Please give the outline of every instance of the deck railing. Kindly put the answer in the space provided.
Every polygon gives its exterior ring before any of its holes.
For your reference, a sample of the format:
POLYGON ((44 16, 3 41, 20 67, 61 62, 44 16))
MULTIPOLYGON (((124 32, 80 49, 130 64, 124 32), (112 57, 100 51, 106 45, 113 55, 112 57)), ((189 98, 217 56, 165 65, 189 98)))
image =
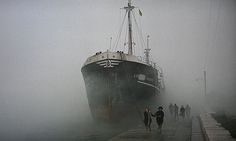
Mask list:
POLYGON ((139 61, 140 61, 149 65, 156 69, 158 69, 156 63, 152 61, 149 61, 147 64, 146 58, 145 58, 141 56, 137 56, 139 61))

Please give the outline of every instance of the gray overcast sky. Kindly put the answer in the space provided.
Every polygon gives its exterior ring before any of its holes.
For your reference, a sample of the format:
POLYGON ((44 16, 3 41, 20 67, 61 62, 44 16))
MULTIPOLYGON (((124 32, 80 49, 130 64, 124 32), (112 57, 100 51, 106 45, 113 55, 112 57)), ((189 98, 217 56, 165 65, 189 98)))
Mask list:
MULTIPOLYGON (((101 0, 97 1, 93 0, 43 0, 39 1, 29 0, 0 0, 0 100, 0 122, 4 122, 9 121, 13 124, 18 121, 29 122, 38 122, 46 120, 82 120, 82 117, 89 115, 87 102, 83 80, 80 70, 87 57, 98 51, 106 51, 109 47, 109 37, 115 38, 120 24, 120 8, 126 5, 126 0, 101 0)), ((236 65, 236 0, 138 0, 134 3, 144 12, 142 18, 141 16, 143 36, 150 35, 150 46, 152 49, 152 57, 164 70, 165 80, 168 93, 175 98, 187 97, 189 99, 194 100, 192 96, 203 92, 202 75, 206 67, 208 79, 207 80, 209 93, 218 93, 235 99, 236 65)))

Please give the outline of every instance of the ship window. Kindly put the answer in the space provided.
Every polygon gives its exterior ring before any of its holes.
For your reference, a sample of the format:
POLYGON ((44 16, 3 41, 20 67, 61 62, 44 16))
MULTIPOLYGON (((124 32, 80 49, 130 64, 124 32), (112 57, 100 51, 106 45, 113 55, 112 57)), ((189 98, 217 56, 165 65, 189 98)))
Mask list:
POLYGON ((104 56, 101 57, 104 58, 104 56))
POLYGON ((115 58, 115 56, 113 54, 113 58, 115 58))

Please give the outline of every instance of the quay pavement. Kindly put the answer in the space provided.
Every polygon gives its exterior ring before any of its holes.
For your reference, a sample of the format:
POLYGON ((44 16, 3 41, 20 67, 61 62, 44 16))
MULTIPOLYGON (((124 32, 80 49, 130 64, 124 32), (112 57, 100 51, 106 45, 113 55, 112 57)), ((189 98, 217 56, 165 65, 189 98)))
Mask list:
POLYGON ((166 119, 164 122, 162 132, 161 134, 157 128, 157 125, 155 121, 156 120, 153 120, 152 125, 152 131, 150 132, 146 131, 145 126, 140 124, 137 128, 126 131, 128 132, 121 133, 121 134, 110 139, 109 141, 189 141, 191 140, 191 136, 192 120, 190 119, 180 120, 176 121, 173 119, 166 119))
POLYGON ((187 119, 181 119, 177 120, 173 119, 165 119, 163 126, 162 132, 161 134, 157 128, 157 125, 154 119, 152 125, 152 131, 150 132, 146 131, 144 125, 140 123, 140 124, 137 128, 131 129, 116 136, 108 140, 109 141, 236 141, 236 139, 233 139, 230 135, 229 131, 225 129, 214 119, 212 117, 209 113, 203 113, 199 115, 201 116, 197 116, 187 119))

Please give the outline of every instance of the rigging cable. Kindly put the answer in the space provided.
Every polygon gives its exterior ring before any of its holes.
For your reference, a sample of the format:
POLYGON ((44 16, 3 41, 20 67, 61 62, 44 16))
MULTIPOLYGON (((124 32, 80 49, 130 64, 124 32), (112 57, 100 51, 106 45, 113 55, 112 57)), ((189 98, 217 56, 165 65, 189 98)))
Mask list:
POLYGON ((125 47, 127 43, 127 39, 126 41, 128 33, 128 26, 126 26, 125 36, 124 41, 124 46, 122 51, 125 52, 125 47))
MULTIPOLYGON (((139 40, 138 39, 140 38, 139 35, 138 30, 136 25, 135 27, 136 31, 135 29, 136 33, 135 31, 137 39, 137 46, 140 48, 141 52, 143 51, 141 50, 142 48, 141 49, 142 46, 139 40), (139 47, 140 45, 141 47, 139 47)), ((139 52, 140 56, 142 54, 143 56, 143 54, 139 52)), ((138 52, 137 53, 138 55, 138 52)))
MULTIPOLYGON (((209 18, 208 25, 207 24, 208 32, 207 41, 206 50, 205 59, 204 70, 208 69, 207 68, 207 60, 209 59, 208 56, 209 49, 216 40, 218 29, 220 18, 220 11, 221 7, 220 0, 218 0, 217 12, 216 10, 216 12, 212 12, 213 7, 213 3, 211 2, 214 0, 210 0, 209 18), (215 26, 214 28, 213 26, 214 30, 212 30, 213 34, 214 35, 210 36, 210 30, 211 32, 210 28, 212 23, 212 13, 217 13, 216 18, 215 26), (211 43, 210 41, 211 38, 211 43)), ((217 2, 216 3, 217 5, 217 2)))
MULTIPOLYGON (((135 16, 134 15, 133 11, 132 10, 132 14, 134 18, 134 20, 138 30, 137 31, 139 32, 142 45, 143 46, 141 47, 146 47, 142 34, 140 30, 135 16)), ((143 49, 144 49, 145 48, 143 48, 143 49)))
MULTIPOLYGON (((138 20, 140 26, 139 27, 141 35, 143 35, 142 32, 143 34, 142 30, 143 32, 142 28, 141 15, 139 13, 140 17, 139 15, 138 18, 139 22, 138 20)), ((145 50, 143 45, 141 45, 141 50, 145 50)), ((141 54, 143 55, 145 53, 142 52, 141 54)), ((138 12, 141 11, 140 8, 138 12)), ((137 13, 137 12, 136 11, 136 13, 137 13)), ((144 44, 145 44, 145 43, 144 42, 144 44)))
MULTIPOLYGON (((133 47, 133 51, 135 55, 136 53, 136 43, 134 42, 135 40, 133 35, 132 37, 132 39, 133 43, 132 41, 133 47)), ((132 31, 134 31, 136 26, 132 26, 134 27, 134 30, 132 31)), ((134 19, 133 13, 131 16, 133 16, 134 19)), ((137 31, 137 30, 136 29, 136 31, 137 31)), ((133 32, 133 33, 134 33, 135 32, 133 32)), ((138 41, 138 40, 137 39, 137 41, 138 41)))
POLYGON ((210 0, 210 1, 209 15, 207 16, 209 16, 208 19, 209 19, 207 25, 208 32, 207 35, 207 37, 206 50, 204 64, 204 68, 202 69, 206 70, 207 62, 208 57, 207 59, 208 51, 210 44, 209 40, 210 38, 210 28, 211 22, 212 14, 211 10, 212 12, 212 0, 210 0))
POLYGON ((221 7, 220 0, 218 2, 217 13, 216 22, 215 29, 213 31, 216 33, 212 35, 214 35, 212 41, 213 44, 216 40, 217 35, 218 35, 220 34, 217 34, 218 30, 219 23, 220 19, 220 9, 221 7))
POLYGON ((119 32, 116 39, 114 48, 114 52, 116 50, 119 42, 122 31, 125 20, 126 14, 127 16, 127 10, 126 12, 121 25, 119 31, 119 32))
MULTIPOLYGON (((112 47, 110 48, 111 51, 113 51, 114 48, 118 38, 119 30, 118 30, 118 33, 116 35, 115 41, 113 43, 112 47)), ((120 24, 121 23, 121 14, 122 12, 121 12, 121 8, 119 12, 119 19, 118 19, 118 24, 120 24)), ((120 29, 121 27, 118 28, 120 29)), ((120 25, 121 26, 121 25, 120 25)))
MULTIPOLYGON (((142 27, 141 20, 141 16, 137 16, 140 18, 137 19, 139 19, 140 31, 142 34, 142 27)), ((139 10, 140 12, 140 9, 139 10)))

